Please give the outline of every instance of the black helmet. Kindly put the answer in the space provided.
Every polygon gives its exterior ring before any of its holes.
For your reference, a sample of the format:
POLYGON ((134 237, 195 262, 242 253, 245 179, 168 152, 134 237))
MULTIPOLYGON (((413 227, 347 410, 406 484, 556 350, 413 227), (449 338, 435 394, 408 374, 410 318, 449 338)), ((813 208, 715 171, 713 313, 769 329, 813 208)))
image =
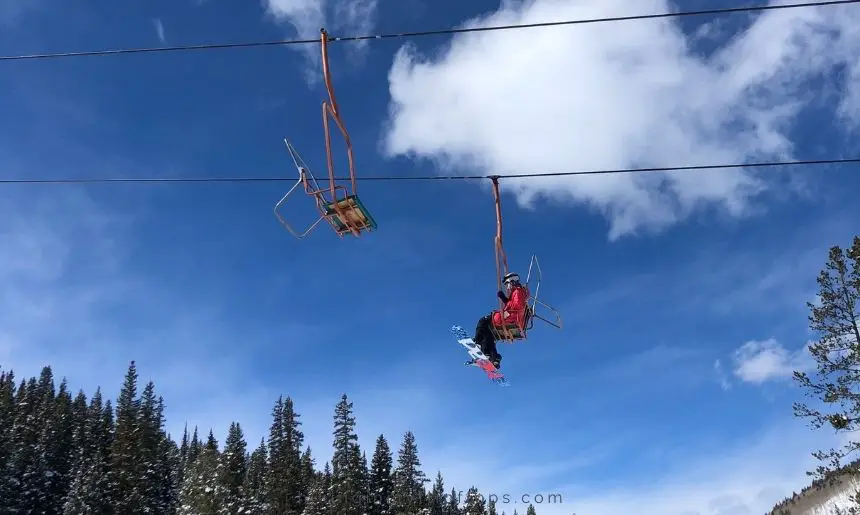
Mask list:
POLYGON ((514 273, 507 273, 503 278, 503 284, 507 286, 507 285, 512 284, 518 284, 520 283, 520 279, 518 274, 514 273))

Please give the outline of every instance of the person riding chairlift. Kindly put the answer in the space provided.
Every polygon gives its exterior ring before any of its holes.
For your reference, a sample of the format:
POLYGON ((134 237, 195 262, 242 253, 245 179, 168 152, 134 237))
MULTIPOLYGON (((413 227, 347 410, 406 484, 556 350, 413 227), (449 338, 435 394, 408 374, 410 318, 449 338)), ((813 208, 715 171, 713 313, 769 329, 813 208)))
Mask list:
POLYGON ((501 327, 505 325, 514 324, 520 327, 524 327, 528 295, 520 280, 519 275, 515 273, 507 273, 503 279, 504 291, 499 290, 497 296, 504 304, 503 312, 495 311, 480 318, 476 326, 474 341, 497 369, 500 369, 501 356, 497 351, 495 338, 492 327, 501 327))

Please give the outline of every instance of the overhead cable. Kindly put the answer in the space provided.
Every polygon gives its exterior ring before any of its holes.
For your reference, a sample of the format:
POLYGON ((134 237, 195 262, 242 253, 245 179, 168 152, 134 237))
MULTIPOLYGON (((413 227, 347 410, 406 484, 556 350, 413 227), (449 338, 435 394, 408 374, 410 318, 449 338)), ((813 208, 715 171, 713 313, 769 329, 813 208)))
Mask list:
MULTIPOLYGON (((757 12, 802 8, 843 5, 860 3, 860 0, 827 0, 787 4, 739 7, 641 15, 621 16, 523 24, 514 24, 493 26, 453 28, 421 31, 335 37, 328 38, 332 42, 341 42, 408 38, 465 33, 523 29, 614 22, 651 20, 655 19, 757 12)), ((0 56, 0 61, 12 61, 42 59, 93 56, 211 50, 314 44, 319 44, 319 37, 307 39, 278 40, 172 46, 114 49, 0 56)))
MULTIPOLYGON (((855 164, 860 163, 860 158, 784 161, 705 165, 639 168, 605 169, 559 172, 483 175, 450 175, 414 176, 360 176, 358 181, 438 181, 471 180, 553 177, 566 176, 625 174, 654 172, 695 171, 723 169, 760 168, 855 164)), ((96 178, 20 178, 0 179, 0 184, 73 184, 96 183, 228 183, 251 182, 273 182, 296 181, 296 177, 240 177, 213 177, 157 177, 143 178, 121 177, 110 178, 106 177, 96 178)), ((338 181, 349 180, 348 176, 334 179, 338 181)))

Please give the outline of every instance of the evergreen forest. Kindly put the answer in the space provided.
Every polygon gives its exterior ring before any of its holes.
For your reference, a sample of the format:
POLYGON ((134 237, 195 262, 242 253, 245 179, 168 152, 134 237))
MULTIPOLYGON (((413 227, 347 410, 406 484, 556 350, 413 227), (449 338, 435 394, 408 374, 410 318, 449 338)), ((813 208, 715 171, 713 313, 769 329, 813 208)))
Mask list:
MULTIPOLYGON (((461 496, 456 488, 447 489, 440 471, 432 482, 422 470, 414 433, 406 431, 395 459, 385 435, 378 436, 370 463, 358 443, 352 402, 344 394, 334 409, 333 458, 320 467, 304 442, 299 416, 290 397, 278 399, 274 404, 269 434, 250 452, 239 422, 232 423, 222 446, 214 437, 211 429, 206 437, 186 428, 178 444, 165 430, 164 401, 151 381, 139 391, 137 366, 131 362, 115 404, 97 389, 89 399, 82 390, 73 396, 64 378, 57 387, 51 367, 42 368, 40 376, 18 381, 13 371, 0 371, 0 514, 123 515, 127 514, 240 515, 498 515, 493 498, 487 499, 472 486, 461 496)), ((537 515, 533 504, 526 507, 526 515, 537 515)))

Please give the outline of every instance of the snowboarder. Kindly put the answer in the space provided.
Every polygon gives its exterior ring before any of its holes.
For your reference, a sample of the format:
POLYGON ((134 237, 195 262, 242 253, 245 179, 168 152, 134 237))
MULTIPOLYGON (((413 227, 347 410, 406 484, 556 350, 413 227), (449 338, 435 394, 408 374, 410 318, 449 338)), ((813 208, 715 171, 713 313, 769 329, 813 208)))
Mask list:
POLYGON ((519 274, 514 273, 507 273, 503 279, 504 291, 499 290, 497 295, 504 304, 502 312, 494 311, 484 316, 478 320, 473 341, 478 344, 481 350, 490 360, 496 369, 500 369, 501 356, 497 350, 493 326, 500 327, 506 324, 515 324, 521 327, 524 326, 528 295, 527 291, 520 282, 519 274))

